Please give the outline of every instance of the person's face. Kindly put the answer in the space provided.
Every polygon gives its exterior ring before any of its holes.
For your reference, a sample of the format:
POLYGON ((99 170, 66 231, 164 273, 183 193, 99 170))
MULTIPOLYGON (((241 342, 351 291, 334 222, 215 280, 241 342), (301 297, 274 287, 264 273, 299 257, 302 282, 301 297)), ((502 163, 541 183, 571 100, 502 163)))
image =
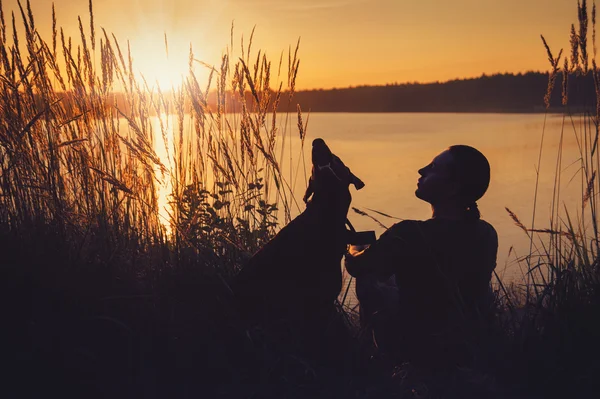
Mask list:
POLYGON ((453 161, 452 155, 447 149, 433 159, 431 163, 417 171, 420 175, 415 193, 418 198, 434 205, 446 202, 456 197, 458 193, 458 183, 455 176, 451 172, 451 168, 453 161))

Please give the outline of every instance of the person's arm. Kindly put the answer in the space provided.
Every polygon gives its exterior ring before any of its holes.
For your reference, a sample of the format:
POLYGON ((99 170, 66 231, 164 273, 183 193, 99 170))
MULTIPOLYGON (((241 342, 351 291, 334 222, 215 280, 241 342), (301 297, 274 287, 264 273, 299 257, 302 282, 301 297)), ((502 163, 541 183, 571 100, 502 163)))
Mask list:
POLYGON ((488 281, 490 281, 494 270, 496 268, 498 247, 498 236, 496 231, 492 225, 486 222, 485 222, 484 226, 485 226, 484 230, 481 234, 485 239, 483 240, 484 244, 483 246, 484 250, 484 261, 488 275, 488 281))
POLYGON ((365 274, 377 274, 385 278, 387 278, 396 272, 396 269, 408 253, 407 242, 405 235, 408 226, 408 222, 402 222, 393 226, 380 236, 380 237, 375 243, 368 247, 364 246, 351 246, 348 253, 345 257, 345 267, 349 274, 355 277, 359 277, 365 274))

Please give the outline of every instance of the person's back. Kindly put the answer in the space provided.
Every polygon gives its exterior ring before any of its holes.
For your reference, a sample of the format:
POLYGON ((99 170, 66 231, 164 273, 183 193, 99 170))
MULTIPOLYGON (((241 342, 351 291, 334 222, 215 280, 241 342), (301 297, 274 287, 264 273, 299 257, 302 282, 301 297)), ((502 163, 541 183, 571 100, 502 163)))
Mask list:
MULTIPOLYGON (((495 230, 485 220, 463 221, 439 219, 431 219, 424 221, 407 220, 393 226, 364 254, 384 278, 389 274, 394 274, 397 286, 398 299, 395 334, 399 335, 402 343, 400 350, 410 357, 430 358, 437 353, 425 353, 449 345, 458 345, 460 341, 470 340, 468 335, 477 321, 484 317, 489 299, 489 284, 496 260, 497 238, 495 230)), ((374 312, 380 309, 368 309, 367 312, 374 312)))
POLYGON ((404 238, 406 245, 398 246, 396 251, 403 253, 395 259, 390 259, 394 264, 393 268, 399 293, 399 333, 403 336, 407 352, 416 351, 418 357, 437 357, 443 354, 435 354, 436 350, 446 350, 445 355, 460 356, 448 346, 460 345, 472 339, 471 333, 475 324, 485 316, 486 307, 489 303, 489 285, 492 273, 496 264, 497 242, 496 233, 492 226, 483 221, 461 221, 441 219, 431 219, 426 221, 405 221, 391 228, 389 232, 404 238), (435 352, 428 354, 424 353, 431 350, 435 352))
MULTIPOLYGON (((491 274, 495 266, 497 246, 497 237, 494 228, 485 221, 461 221, 441 219, 430 219, 426 221, 408 221, 402 222, 406 227, 397 226, 398 232, 411 241, 411 246, 402 248, 403 253, 394 270, 399 288, 407 300, 421 299, 413 305, 421 305, 424 311, 437 311, 448 314, 454 310, 473 313, 488 291, 491 274)), ((407 301, 401 300, 400 306, 407 305, 407 301)), ((417 308, 413 307, 414 312, 423 313, 417 308)), ((396 228, 392 227, 391 232, 395 233, 396 228)))

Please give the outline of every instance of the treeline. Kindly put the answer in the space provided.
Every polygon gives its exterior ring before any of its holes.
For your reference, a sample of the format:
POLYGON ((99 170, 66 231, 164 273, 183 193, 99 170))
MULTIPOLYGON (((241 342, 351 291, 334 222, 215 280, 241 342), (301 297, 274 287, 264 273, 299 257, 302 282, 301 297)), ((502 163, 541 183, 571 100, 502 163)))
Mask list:
MULTIPOLYGON (((483 75, 477 78, 451 80, 446 82, 389 84, 382 86, 364 86, 330 89, 320 89, 295 92, 291 99, 288 92, 281 92, 277 112, 295 112, 298 104, 304 112, 462 112, 530 113, 545 111, 544 97, 548 89, 548 73, 528 72, 523 74, 507 74, 483 75)), ((192 113, 200 106, 206 111, 217 111, 217 95, 215 91, 209 91, 208 95, 201 100, 202 104, 192 104, 187 97, 179 103, 175 100, 166 105, 161 102, 166 98, 181 98, 166 92, 162 98, 156 93, 147 95, 143 101, 152 101, 155 106, 150 106, 149 111, 154 115, 158 111, 172 113, 192 113)), ((596 101, 593 75, 590 71, 587 75, 570 75, 568 81, 568 104, 571 111, 577 112, 585 108, 594 109, 596 101)), ((550 101, 550 112, 561 112, 565 109, 562 104, 563 92, 562 74, 556 78, 550 101)), ((130 115, 134 110, 130 108, 132 103, 126 94, 115 92, 111 94, 114 101, 94 106, 111 107, 116 106, 123 114, 130 115)), ((277 96, 275 92, 264 91, 257 94, 262 105, 272 111, 277 96)), ((240 101, 240 97, 227 92, 225 98, 229 111, 242 112, 243 106, 240 101)), ((74 100, 73 93, 62 93, 62 101, 68 103, 74 100)), ((249 89, 245 94, 246 104, 253 104, 253 94, 249 89)), ((94 107, 91 95, 87 100, 90 108, 94 107)), ((185 86, 180 90, 187 91, 189 87, 185 86)), ((78 97, 78 101, 86 101, 78 97)), ((251 113, 257 110, 249 109, 251 113)))
MULTIPOLYGON (((548 85, 548 73, 530 72, 522 74, 499 74, 468 79, 459 79, 446 82, 395 84, 380 86, 364 86, 339 89, 301 91, 296 93, 293 102, 300 104, 304 111, 319 112, 514 112, 521 113, 545 111, 544 98, 548 85)), ((569 76, 568 83, 569 105, 572 109, 595 106, 596 98, 592 73, 585 76, 569 76)), ((551 110, 561 109, 562 95, 562 76, 558 75, 551 98, 551 110)), ((282 101, 279 108, 283 110, 287 105, 282 101)))

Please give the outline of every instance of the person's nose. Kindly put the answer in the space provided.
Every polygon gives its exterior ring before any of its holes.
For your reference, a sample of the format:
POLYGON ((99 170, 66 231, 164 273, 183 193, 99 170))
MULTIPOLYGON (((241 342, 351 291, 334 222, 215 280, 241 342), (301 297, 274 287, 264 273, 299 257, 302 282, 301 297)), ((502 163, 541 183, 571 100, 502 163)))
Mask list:
POLYGON ((418 173, 422 176, 424 176, 426 171, 427 167, 424 167, 420 169, 419 168, 418 173))

